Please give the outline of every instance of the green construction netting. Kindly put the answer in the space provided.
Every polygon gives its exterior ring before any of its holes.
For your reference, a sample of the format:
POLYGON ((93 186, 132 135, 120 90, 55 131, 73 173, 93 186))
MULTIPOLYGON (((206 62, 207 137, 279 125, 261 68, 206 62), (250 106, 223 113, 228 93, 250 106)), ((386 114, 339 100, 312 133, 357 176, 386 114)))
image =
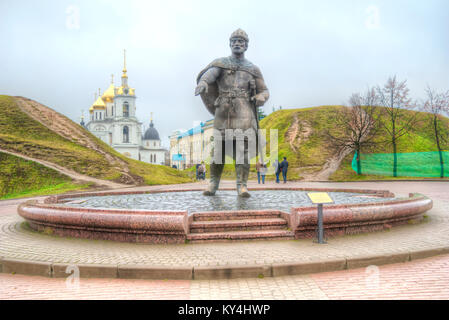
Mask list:
MULTIPOLYGON (((441 170, 440 153, 436 151, 434 152, 424 152, 402 153, 397 153, 397 176, 418 177, 441 177, 441 170)), ((361 154, 361 174, 373 175, 393 176, 394 154, 392 153, 380 153, 376 154, 361 154)), ((443 151, 442 155, 444 167, 444 176, 449 178, 449 151, 443 151)), ((357 152, 352 161, 352 169, 357 172, 357 152)))

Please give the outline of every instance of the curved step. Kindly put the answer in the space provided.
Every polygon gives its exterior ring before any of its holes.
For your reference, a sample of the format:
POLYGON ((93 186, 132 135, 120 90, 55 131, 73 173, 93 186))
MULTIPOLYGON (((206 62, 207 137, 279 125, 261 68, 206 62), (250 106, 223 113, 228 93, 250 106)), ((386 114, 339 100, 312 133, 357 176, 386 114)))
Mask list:
POLYGON ((278 240, 294 239, 294 232, 286 230, 261 230, 257 231, 231 231, 225 232, 203 233, 191 233, 187 235, 187 239, 191 242, 221 241, 249 240, 278 240))
POLYGON ((288 225, 286 220, 281 218, 274 218, 270 219, 256 219, 234 220, 225 220, 203 221, 195 221, 190 224, 190 233, 210 233, 214 232, 237 231, 262 230, 268 230, 285 229, 288 225))
POLYGON ((210 221, 231 220, 257 219, 273 219, 281 217, 281 211, 273 211, 269 210, 267 211, 233 211, 215 212, 211 212, 193 213, 193 221, 210 221))

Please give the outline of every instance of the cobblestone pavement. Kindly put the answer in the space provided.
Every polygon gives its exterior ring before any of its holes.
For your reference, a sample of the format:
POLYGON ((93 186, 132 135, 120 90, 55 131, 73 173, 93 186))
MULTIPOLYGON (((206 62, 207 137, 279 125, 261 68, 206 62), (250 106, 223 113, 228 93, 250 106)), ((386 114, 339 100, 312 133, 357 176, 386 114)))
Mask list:
POLYGON ((332 299, 438 299, 445 300, 449 299, 449 255, 444 255, 411 262, 387 265, 378 267, 372 266, 366 268, 308 275, 258 279, 212 280, 205 280, 183 281, 179 280, 161 281, 110 279, 79 279, 79 285, 69 280, 32 276, 0 274, 0 300, 11 299, 162 299, 170 300, 181 299, 207 300, 224 299, 240 299, 244 300, 259 299, 281 300, 332 299))
POLYGON ((149 299, 153 300, 160 299, 165 300, 186 299, 190 299, 190 285, 189 281, 174 280, 167 281, 159 280, 155 281, 137 280, 109 279, 80 279, 78 285, 76 282, 64 279, 56 279, 37 276, 15 275, 4 274, 0 273, 0 300, 25 299, 35 299, 40 300, 55 299, 59 300, 74 299, 80 300, 89 299, 102 299, 126 300, 149 299))
MULTIPOLYGON (((434 208, 428 212, 429 220, 420 224, 397 227, 389 231, 335 238, 329 240, 327 245, 319 245, 310 240, 268 241, 253 241, 226 243, 210 243, 163 245, 124 243, 65 238, 40 234, 22 228, 23 219, 16 213, 17 202, 9 201, 0 202, 0 257, 45 262, 80 264, 112 264, 186 267, 203 266, 247 265, 281 263, 296 263, 343 258, 351 258, 400 253, 443 247, 449 245, 449 184, 437 182, 423 182, 422 193, 431 197, 434 201, 434 208), (441 190, 442 187, 446 188, 446 192, 441 190)), ((388 183, 383 183, 351 183, 344 183, 344 187, 383 189, 402 192, 413 191, 418 183, 414 182, 388 183)), ((312 186, 336 186, 337 184, 316 184, 312 186)), ((298 186, 311 186, 312 184, 294 183, 298 186)), ((184 186, 173 186, 173 188, 181 188, 184 186)))
POLYGON ((370 266, 366 268, 333 272, 313 274, 311 277, 320 289, 331 299, 424 299, 449 300, 449 255, 443 255, 426 259, 404 263, 393 264, 379 267, 374 266, 370 266))

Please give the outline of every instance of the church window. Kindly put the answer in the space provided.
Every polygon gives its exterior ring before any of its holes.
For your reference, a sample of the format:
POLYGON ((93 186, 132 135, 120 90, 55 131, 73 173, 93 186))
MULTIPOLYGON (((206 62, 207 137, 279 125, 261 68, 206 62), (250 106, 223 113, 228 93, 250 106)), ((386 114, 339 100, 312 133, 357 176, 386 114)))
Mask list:
POLYGON ((129 130, 128 126, 124 126, 123 129, 123 143, 129 143, 129 130))
POLYGON ((128 102, 125 101, 123 104, 123 117, 129 117, 129 106, 128 102))

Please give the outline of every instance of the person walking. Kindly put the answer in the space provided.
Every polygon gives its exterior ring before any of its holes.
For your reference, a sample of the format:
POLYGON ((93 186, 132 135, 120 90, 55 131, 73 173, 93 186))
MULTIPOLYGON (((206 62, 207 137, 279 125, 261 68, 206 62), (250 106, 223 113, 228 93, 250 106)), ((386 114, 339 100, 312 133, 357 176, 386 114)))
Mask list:
POLYGON ((262 183, 263 185, 265 181, 265 177, 267 172, 267 168, 266 164, 262 164, 260 170, 260 174, 262 179, 262 183))
POLYGON ((198 163, 196 165, 196 180, 199 180, 199 168, 201 165, 202 164, 198 163))
POLYGON ((198 170, 199 181, 200 180, 205 180, 206 172, 206 168, 204 164, 204 162, 203 162, 199 165, 198 170))
POLYGON ((288 162, 286 157, 284 157, 282 162, 281 163, 279 167, 282 172, 284 183, 286 183, 287 179, 288 162))
POLYGON ((276 177, 276 183, 277 183, 281 182, 279 181, 280 167, 279 161, 276 159, 273 164, 272 166, 273 166, 275 171, 276 177))
POLYGON ((258 160, 258 162, 256 164, 256 170, 257 174, 258 184, 260 184, 261 171, 262 165, 260 162, 260 160, 258 160))

